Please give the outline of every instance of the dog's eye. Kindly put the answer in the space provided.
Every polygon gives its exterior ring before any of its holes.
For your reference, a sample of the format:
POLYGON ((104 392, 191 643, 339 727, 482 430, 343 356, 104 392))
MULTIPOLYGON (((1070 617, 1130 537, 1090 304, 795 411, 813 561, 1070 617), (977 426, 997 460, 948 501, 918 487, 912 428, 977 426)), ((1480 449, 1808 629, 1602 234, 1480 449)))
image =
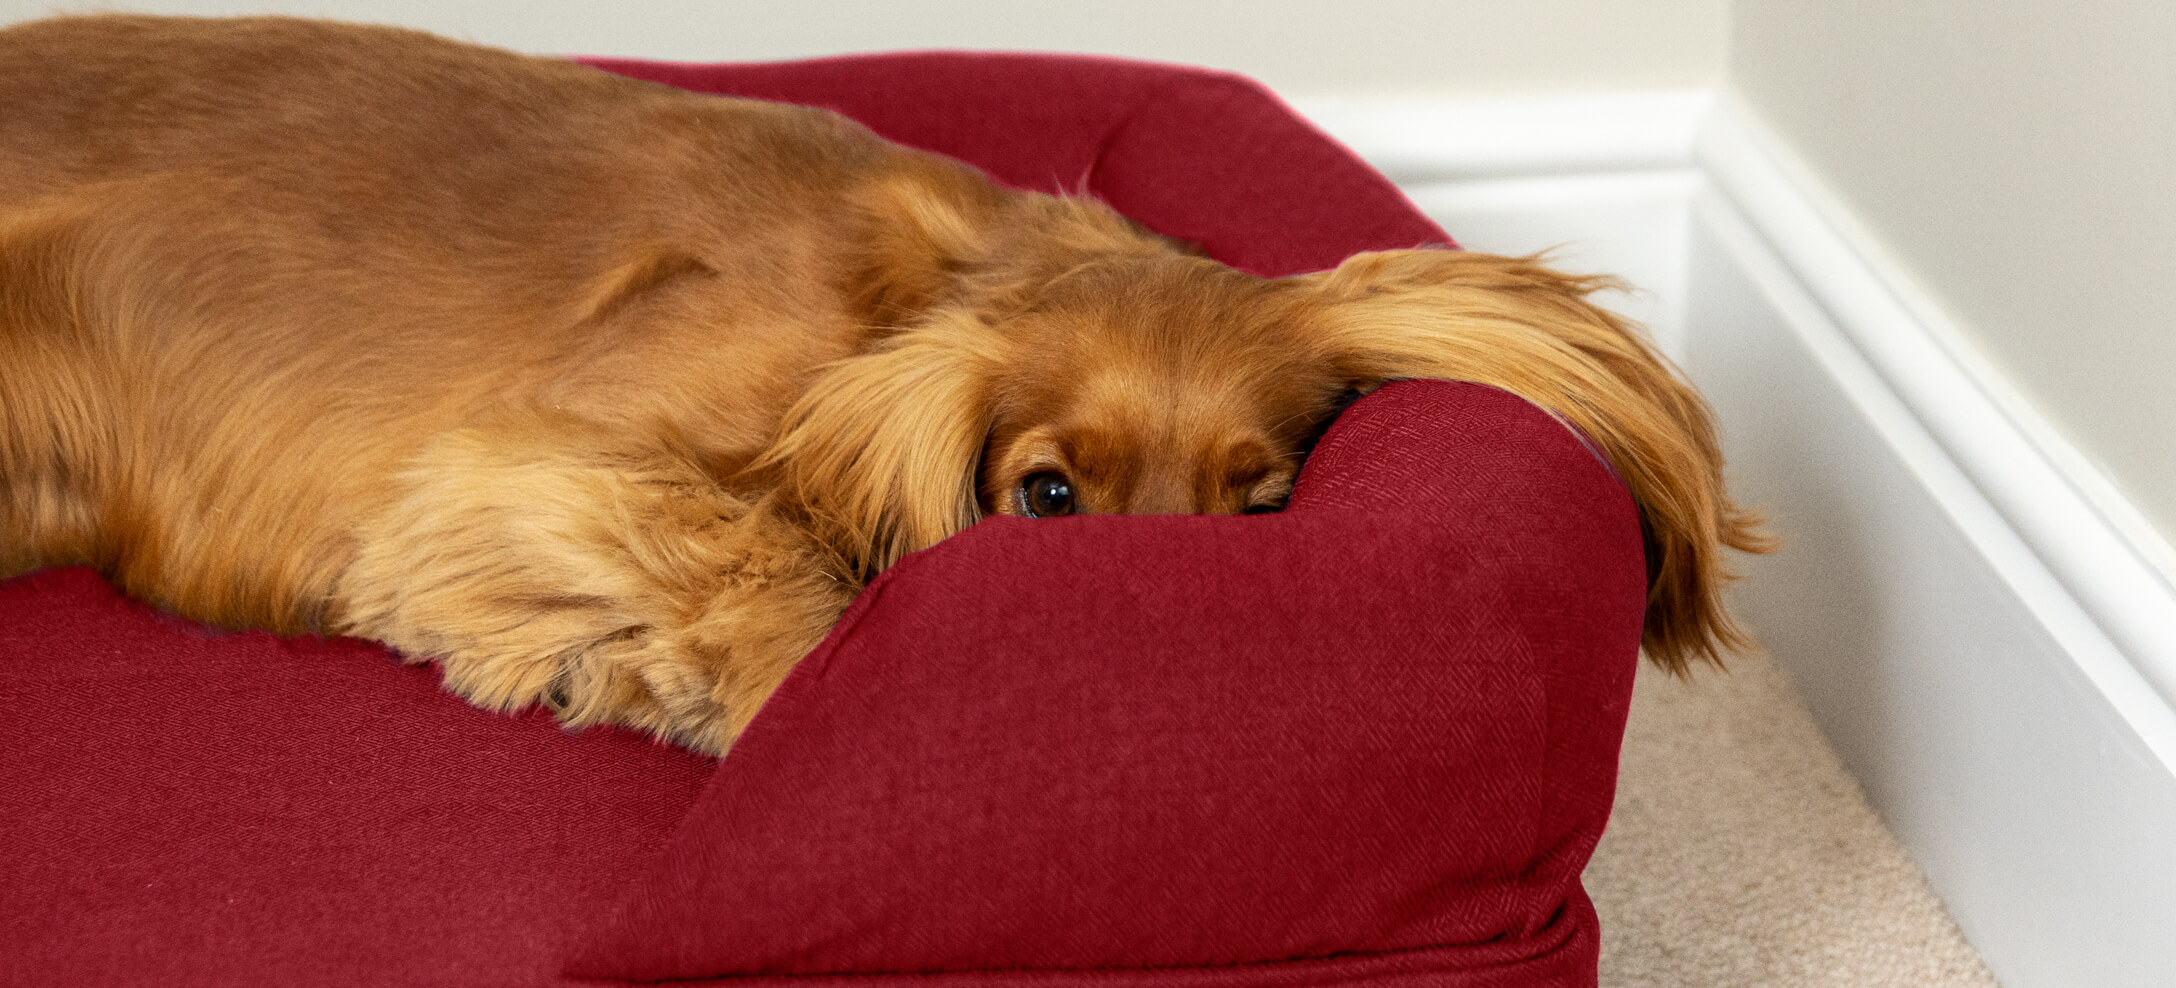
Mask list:
POLYGON ((1068 479, 1062 474, 1054 472, 1040 472, 1029 476, 1022 481, 1019 492, 1023 512, 1030 517, 1054 517, 1072 513, 1074 509, 1074 492, 1068 479))

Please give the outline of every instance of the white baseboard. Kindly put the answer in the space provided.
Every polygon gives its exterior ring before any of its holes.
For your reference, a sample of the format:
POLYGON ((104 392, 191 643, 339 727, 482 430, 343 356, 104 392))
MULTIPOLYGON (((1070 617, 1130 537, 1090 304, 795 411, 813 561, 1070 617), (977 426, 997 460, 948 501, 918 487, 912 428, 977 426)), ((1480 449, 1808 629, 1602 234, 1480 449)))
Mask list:
POLYGON ((1710 115, 1697 147, 1700 164, 1766 239, 1892 389, 2166 701, 2176 703, 2176 553, 2102 473, 2060 436, 1966 340, 1964 334, 1881 246, 1735 98, 1724 98, 1710 115))
POLYGON ((1302 104, 1332 134, 1390 169, 1417 202, 1473 248, 1515 252, 1570 239, 1578 267, 1633 273, 1655 296, 1645 314, 1717 405, 1739 490, 1774 513, 1789 547, 1748 567, 1740 608, 1806 698, 1828 736, 2002 982, 2015 985, 2176 985, 2176 722, 2176 558, 2162 538, 1970 350, 1955 327, 1741 104, 1674 95, 1431 107, 1302 104))
POLYGON ((1997 976, 2007 985, 2176 985, 2176 954, 2165 947, 2176 920, 2176 781, 2164 759, 2172 724, 2168 709, 1985 496, 1730 201, 1711 193, 1695 207, 1687 367, 1718 409, 1740 494, 1772 511, 1788 546, 1774 557, 1753 561, 1737 596, 1739 609, 1790 675, 1834 746, 1997 976))

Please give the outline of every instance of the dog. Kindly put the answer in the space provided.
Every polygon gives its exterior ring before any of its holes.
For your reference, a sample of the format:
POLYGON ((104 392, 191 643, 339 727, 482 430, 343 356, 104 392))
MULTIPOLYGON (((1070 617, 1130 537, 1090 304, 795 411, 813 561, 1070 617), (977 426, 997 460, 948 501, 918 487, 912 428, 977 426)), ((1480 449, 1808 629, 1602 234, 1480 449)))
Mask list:
POLYGON ((1313 438, 1350 398, 1397 377, 1445 377, 1493 385, 1527 398, 1585 432, 1628 484, 1640 509, 1652 580, 1642 645, 1652 661, 1677 670, 1745 644, 1722 603, 1726 549, 1761 550, 1756 518, 1727 499, 1709 409, 1634 329, 1587 298, 1603 281, 1554 272, 1536 260, 1432 249, 1361 254, 1326 272, 1266 280, 1223 266, 1088 199, 1008 191, 961 163, 894 145, 824 110, 691 94, 590 69, 392 29, 283 19, 204 20, 104 16, 35 22, 0 31, 0 575, 63 563, 95 565, 127 593, 210 625, 367 637, 442 667, 447 687, 492 710, 548 704, 567 726, 616 723, 717 755, 875 573, 987 515, 1277 511, 1313 438))

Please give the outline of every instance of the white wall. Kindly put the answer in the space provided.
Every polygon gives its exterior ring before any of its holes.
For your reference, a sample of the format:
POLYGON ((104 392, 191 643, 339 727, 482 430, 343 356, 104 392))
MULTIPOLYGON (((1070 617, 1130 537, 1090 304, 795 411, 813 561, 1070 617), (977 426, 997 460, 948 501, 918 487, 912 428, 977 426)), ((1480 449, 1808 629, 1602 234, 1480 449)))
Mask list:
POLYGON ((530 52, 601 54, 702 61, 780 59, 865 50, 941 47, 1084 51, 1208 65, 1253 75, 1289 95, 1314 96, 1372 93, 1553 92, 1677 87, 1712 83, 1722 70, 1726 0, 1344 0, 832 0, 741 2, 726 0, 76 0, 0 0, 0 23, 54 12, 111 9, 207 15, 276 12, 401 24, 530 52))
POLYGON ((1733 6, 1730 83, 1955 321, 1971 347, 2128 499, 2160 534, 2163 572, 2173 577, 2164 544, 2176 531, 2176 5, 2164 0, 2024 0, 2012 3, 1969 3, 1962 0, 1739 0, 1733 6))

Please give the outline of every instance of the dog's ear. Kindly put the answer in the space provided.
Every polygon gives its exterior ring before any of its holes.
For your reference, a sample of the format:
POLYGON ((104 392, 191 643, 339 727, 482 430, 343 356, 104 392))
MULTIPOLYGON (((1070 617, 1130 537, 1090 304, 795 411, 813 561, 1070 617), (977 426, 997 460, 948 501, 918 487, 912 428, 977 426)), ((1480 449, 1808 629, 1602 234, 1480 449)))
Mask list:
POLYGON ((911 159, 898 169, 866 183, 855 194, 855 213, 861 225, 852 242, 857 244, 842 271, 847 281, 841 288, 860 324, 882 333, 907 328, 950 306, 969 306, 992 316, 1031 304, 1039 287, 1085 265, 1120 258, 1153 258, 1200 251, 1197 246, 1158 235, 1090 197, 1024 196, 1002 190, 982 176, 948 161, 911 159))
POLYGON ((1586 299, 1612 280, 1559 274, 1534 259, 1437 250, 1414 250, 1356 255, 1334 270, 1293 279, 1313 296, 1297 329, 1314 354, 1362 390, 1398 378, 1445 378, 1490 385, 1518 395, 1570 422, 1598 445, 1628 485, 1640 510, 1650 579, 1643 645, 1651 660, 1681 674, 1695 657, 1719 663, 1721 651, 1739 651, 1751 644, 1724 608, 1722 588, 1732 578, 1721 549, 1761 552, 1772 548, 1754 513, 1733 505, 1724 492, 1721 457, 1709 408, 1669 362, 1624 321, 1586 299))
POLYGON ((991 349, 1003 343, 970 313, 947 312, 877 343, 872 350, 828 366, 785 415, 778 439, 748 470, 774 479, 779 493, 839 557, 851 575, 866 580, 908 552, 927 547, 974 522, 978 516, 975 487, 980 455, 990 429, 990 389, 997 360, 991 349))
POLYGON ((924 314, 961 292, 961 274, 979 265, 990 252, 989 233, 1009 206, 1004 196, 990 183, 952 163, 911 159, 899 170, 870 181, 855 193, 855 212, 861 227, 852 239, 854 252, 843 270, 847 283, 842 286, 851 310, 862 325, 885 331, 918 323, 924 314))

